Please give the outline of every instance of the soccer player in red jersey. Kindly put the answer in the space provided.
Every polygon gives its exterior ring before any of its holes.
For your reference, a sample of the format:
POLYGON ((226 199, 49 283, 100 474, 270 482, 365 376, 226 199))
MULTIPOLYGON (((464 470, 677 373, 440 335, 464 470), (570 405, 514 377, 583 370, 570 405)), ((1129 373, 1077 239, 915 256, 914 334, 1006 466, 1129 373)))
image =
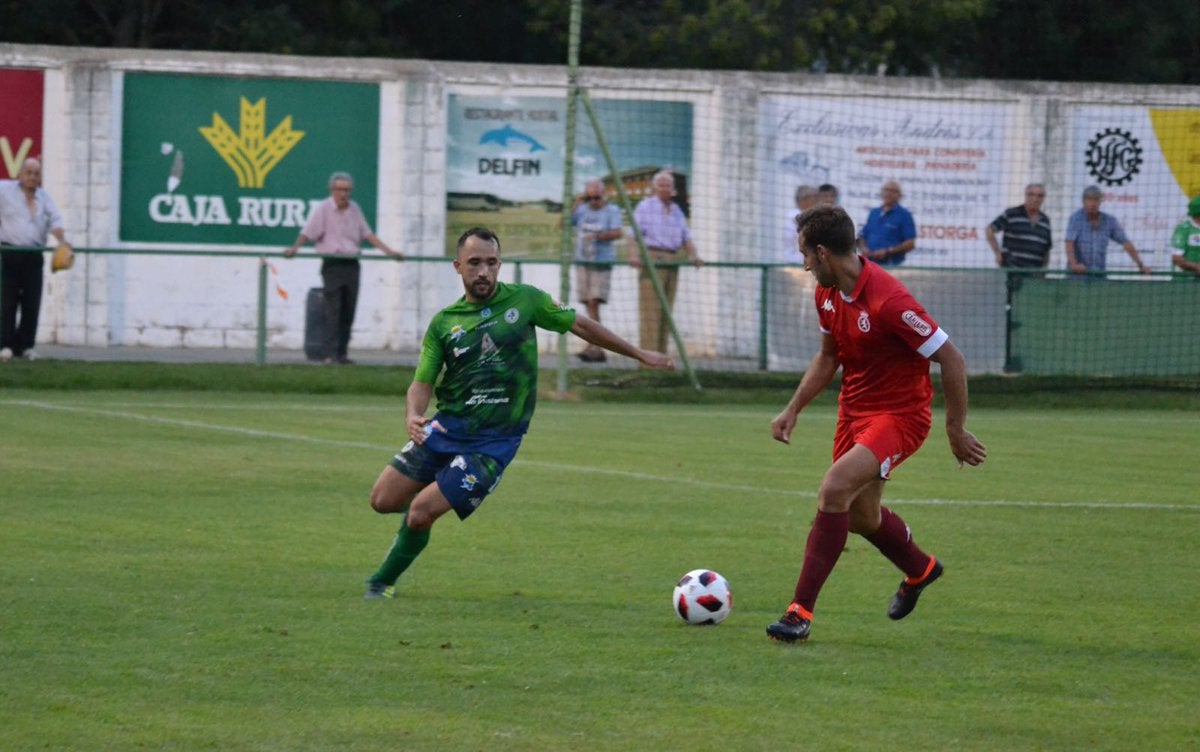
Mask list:
POLYGON ((905 521, 881 503, 884 484, 891 471, 919 449, 930 429, 932 392, 928 361, 940 364, 945 406, 945 426, 951 450, 960 464, 979 465, 987 457, 984 445, 965 428, 967 405, 966 363, 962 354, 906 288, 880 266, 854 253, 855 225, 843 208, 817 205, 797 218, 798 240, 805 267, 817 280, 815 298, 822 335, 821 345, 787 406, 771 423, 773 438, 788 444, 800 411, 829 383, 840 366, 843 372, 832 464, 820 484, 816 517, 807 539, 804 558, 792 602, 782 619, 766 627, 769 637, 787 642, 807 639, 818 594, 840 556, 850 531, 863 536, 906 575, 888 607, 888 617, 899 620, 912 611, 922 590, 942 574, 943 564, 917 546, 905 521))

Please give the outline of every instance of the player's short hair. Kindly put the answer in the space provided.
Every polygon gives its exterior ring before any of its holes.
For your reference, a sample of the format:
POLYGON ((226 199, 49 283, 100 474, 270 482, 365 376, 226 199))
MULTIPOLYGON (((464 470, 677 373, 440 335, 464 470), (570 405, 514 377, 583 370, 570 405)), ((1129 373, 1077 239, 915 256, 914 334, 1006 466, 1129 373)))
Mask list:
POLYGON ((819 193, 831 193, 836 196, 840 193, 837 188, 833 183, 827 183, 819 185, 817 189, 819 193))
POLYGON ((353 177, 348 172, 342 171, 336 171, 331 174, 328 181, 328 188, 332 189, 335 183, 339 181, 346 181, 350 183, 351 187, 353 187, 354 183, 353 177))
POLYGON ((1083 199, 1092 198, 1103 198, 1103 192, 1097 185, 1090 185, 1084 189, 1082 195, 1083 199))
POLYGON ((475 237, 495 245, 498 254, 502 248, 498 237, 492 230, 482 227, 472 227, 461 234, 458 239, 456 249, 461 251, 469 237, 475 237))
POLYGON ((833 254, 843 256, 853 253, 855 246, 855 224, 843 208, 835 205, 819 205, 805 211, 797 217, 796 223, 797 231, 801 236, 805 248, 811 250, 822 244, 833 254))

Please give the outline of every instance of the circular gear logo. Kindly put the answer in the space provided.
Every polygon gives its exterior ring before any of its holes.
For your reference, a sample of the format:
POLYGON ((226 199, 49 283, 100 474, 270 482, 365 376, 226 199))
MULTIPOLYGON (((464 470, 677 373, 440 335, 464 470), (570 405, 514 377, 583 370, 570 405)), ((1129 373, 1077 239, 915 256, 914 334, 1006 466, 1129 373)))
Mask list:
POLYGON ((1095 136, 1088 144, 1086 164, 1091 175, 1104 185, 1119 186, 1132 181, 1142 163, 1142 151, 1137 140, 1130 132, 1115 128, 1107 128, 1095 136))

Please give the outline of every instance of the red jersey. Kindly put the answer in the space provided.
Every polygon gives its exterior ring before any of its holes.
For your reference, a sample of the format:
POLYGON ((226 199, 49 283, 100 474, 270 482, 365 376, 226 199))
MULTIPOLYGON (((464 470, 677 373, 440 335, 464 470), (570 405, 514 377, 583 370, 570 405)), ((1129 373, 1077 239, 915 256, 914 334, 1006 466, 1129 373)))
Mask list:
POLYGON ((848 298, 836 288, 816 287, 815 298, 821 330, 833 337, 843 374, 839 403, 841 415, 851 418, 886 413, 929 412, 933 393, 929 372, 929 358, 949 337, 928 314, 906 287, 875 263, 862 258, 863 268, 853 292, 848 298))

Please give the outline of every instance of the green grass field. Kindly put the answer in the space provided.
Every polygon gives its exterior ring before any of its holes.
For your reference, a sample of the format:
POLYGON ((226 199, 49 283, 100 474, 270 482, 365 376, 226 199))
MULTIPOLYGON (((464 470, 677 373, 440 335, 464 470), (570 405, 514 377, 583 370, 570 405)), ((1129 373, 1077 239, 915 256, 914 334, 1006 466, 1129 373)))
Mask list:
POLYGON ((363 602, 362 581, 376 567, 400 521, 370 512, 366 491, 403 436, 401 397, 174 391, 6 390, 0 392, 0 666, 0 750, 345 750, 881 750, 1172 750, 1196 747, 1200 701, 1200 608, 1196 448, 1200 431, 1195 412, 1006 407, 976 409, 969 420, 992 454, 981 469, 958 469, 937 426, 921 453, 896 471, 886 497, 948 571, 905 622, 891 623, 883 612, 900 576, 870 545, 854 536, 821 597, 810 643, 787 647, 767 640, 762 629, 788 605, 829 449, 835 413, 827 404, 804 414, 790 448, 769 440, 768 423, 778 405, 542 403, 524 447, 497 491, 466 524, 449 517, 436 525, 430 547, 400 583, 396 601, 363 602), (676 577, 695 567, 715 568, 729 578, 737 598, 732 616, 719 627, 687 627, 675 618, 668 602, 676 577))

